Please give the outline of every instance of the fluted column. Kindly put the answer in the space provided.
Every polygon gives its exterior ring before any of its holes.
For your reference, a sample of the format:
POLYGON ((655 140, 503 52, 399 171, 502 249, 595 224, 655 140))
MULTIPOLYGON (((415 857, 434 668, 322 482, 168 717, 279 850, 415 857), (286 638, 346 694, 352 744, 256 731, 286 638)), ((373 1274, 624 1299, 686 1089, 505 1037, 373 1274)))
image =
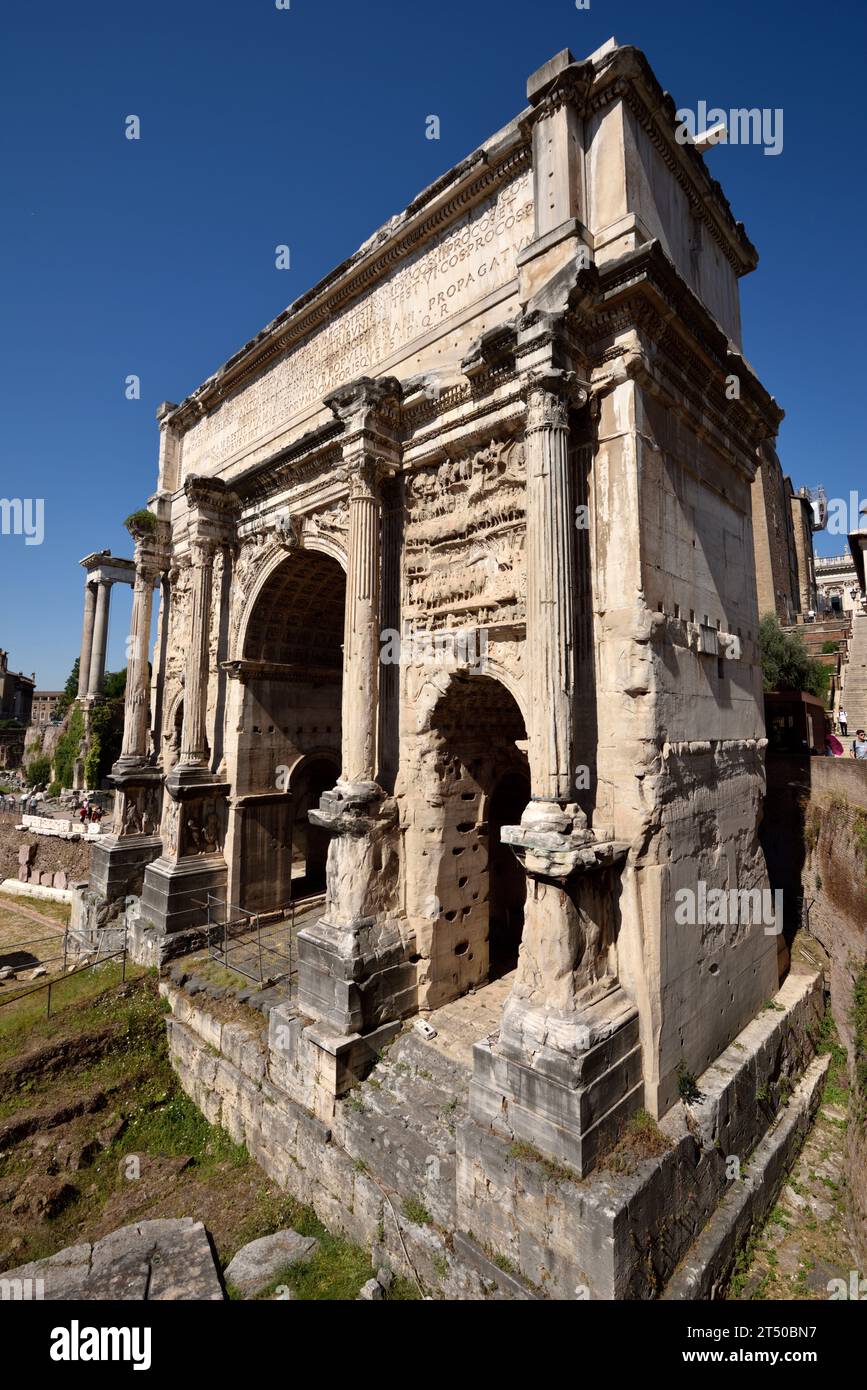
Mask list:
POLYGON ((183 727, 179 765, 183 767, 207 767, 206 727, 213 553, 213 544, 205 541, 195 541, 191 549, 192 583, 192 627, 186 660, 183 727))
POLYGON ((148 658, 151 626, 154 574, 143 565, 137 565, 134 585, 128 656, 123 738, 121 762, 145 762, 148 755, 148 723, 149 701, 148 658))
POLYGON ((533 799, 559 803, 571 800, 575 673, 575 609, 576 569, 572 481, 569 469, 569 438, 568 407, 554 378, 543 378, 529 384, 526 438, 527 470, 527 670, 530 682, 528 708, 530 712, 529 755, 533 799))
POLYGON ((379 491, 380 473, 378 463, 369 459, 358 459, 348 466, 350 482, 347 581, 345 618, 342 711, 342 781, 353 784, 376 782, 376 742, 379 676, 379 609, 381 505, 379 491))
POLYGON ((96 609, 88 679, 87 698, 94 698, 102 693, 105 671, 109 619, 111 580, 99 579, 97 586, 96 609))
POLYGON ((82 640, 79 666, 78 695, 79 700, 85 698, 88 692, 96 606, 96 586, 88 580, 85 584, 85 595, 82 640))

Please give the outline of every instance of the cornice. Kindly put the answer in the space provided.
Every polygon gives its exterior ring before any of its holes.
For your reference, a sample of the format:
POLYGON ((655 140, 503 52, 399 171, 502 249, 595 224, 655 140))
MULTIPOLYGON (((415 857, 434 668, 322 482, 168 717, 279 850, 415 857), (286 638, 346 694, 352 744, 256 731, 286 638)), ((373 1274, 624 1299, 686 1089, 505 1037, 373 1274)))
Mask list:
POLYGON ((720 183, 713 178, 701 153, 691 144, 678 144, 676 137, 676 105, 672 95, 662 88, 643 52, 630 44, 613 50, 602 58, 597 67, 595 80, 585 108, 585 114, 591 115, 620 98, 633 113, 683 190, 695 213, 704 222, 739 277, 751 271, 758 265, 758 252, 746 233, 742 222, 736 220, 720 183))
MULTIPOLYGON (((762 385, 742 354, 733 347, 725 334, 667 257, 658 241, 652 241, 599 268, 599 296, 594 307, 575 312, 575 330, 591 348, 595 339, 596 351, 591 354, 599 361, 611 336, 619 330, 634 324, 638 316, 636 298, 655 300, 660 322, 713 364, 720 380, 734 374, 740 379, 742 405, 746 403, 762 418, 765 436, 775 435, 784 416, 784 411, 762 385)), ((695 363, 696 380, 702 380, 700 364, 695 363)))

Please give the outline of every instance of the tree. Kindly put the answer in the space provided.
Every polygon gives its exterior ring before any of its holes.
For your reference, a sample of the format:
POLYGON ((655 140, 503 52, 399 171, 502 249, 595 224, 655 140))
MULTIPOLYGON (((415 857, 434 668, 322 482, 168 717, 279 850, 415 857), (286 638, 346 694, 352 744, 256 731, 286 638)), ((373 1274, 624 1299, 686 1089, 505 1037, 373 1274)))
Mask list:
POLYGON ((56 707, 56 718, 62 718, 69 707, 77 697, 79 677, 80 658, 76 657, 72 669, 56 707))
POLYGON ((775 615, 767 613, 761 620, 759 628, 759 641, 764 689, 805 691, 824 700, 829 686, 831 675, 830 668, 810 657, 802 639, 797 633, 788 633, 783 631, 775 615))
POLYGON ((103 685, 103 694, 106 699, 112 699, 123 698, 125 694, 127 672, 126 668, 117 672, 106 672, 103 685))

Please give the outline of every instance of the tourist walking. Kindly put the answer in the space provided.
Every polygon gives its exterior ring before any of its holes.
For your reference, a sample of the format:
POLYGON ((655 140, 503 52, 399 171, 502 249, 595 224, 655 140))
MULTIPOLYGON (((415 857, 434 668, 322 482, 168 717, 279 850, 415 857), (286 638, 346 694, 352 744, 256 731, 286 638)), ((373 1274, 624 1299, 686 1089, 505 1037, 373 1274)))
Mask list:
POLYGON ((838 716, 839 728, 842 735, 846 736, 848 731, 847 727, 848 721, 847 711, 841 706, 838 711, 838 716))
POLYGON ((862 729, 858 729, 852 744, 852 754, 854 758, 861 760, 867 760, 867 733, 862 729))

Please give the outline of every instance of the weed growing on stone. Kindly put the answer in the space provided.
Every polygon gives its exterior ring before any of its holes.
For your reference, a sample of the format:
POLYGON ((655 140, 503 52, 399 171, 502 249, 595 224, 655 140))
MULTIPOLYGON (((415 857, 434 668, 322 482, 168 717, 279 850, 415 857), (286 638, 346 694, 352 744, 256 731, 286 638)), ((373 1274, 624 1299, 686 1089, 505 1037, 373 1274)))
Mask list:
POLYGON ((428 1225, 432 1223, 432 1216, 419 1198, 409 1197, 403 1201, 403 1213, 411 1223, 419 1225, 428 1225))

